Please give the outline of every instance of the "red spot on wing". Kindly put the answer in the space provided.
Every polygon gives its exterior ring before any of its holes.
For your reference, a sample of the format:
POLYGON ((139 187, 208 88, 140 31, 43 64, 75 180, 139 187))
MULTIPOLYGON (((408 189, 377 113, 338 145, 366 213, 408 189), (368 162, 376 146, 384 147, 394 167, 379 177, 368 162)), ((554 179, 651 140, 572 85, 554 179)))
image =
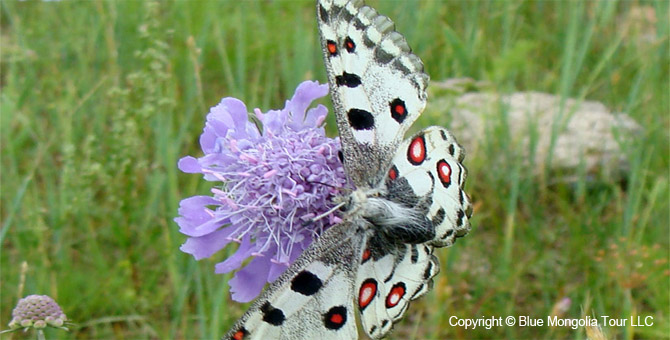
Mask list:
POLYGON ((396 179, 398 175, 398 171, 395 165, 389 170, 388 175, 389 179, 394 180, 396 179))
POLYGON ((440 160, 437 164, 437 170, 438 176, 443 185, 443 186, 448 187, 451 182, 451 178, 452 170, 450 165, 444 160, 440 160))
POLYGON ((340 324, 343 322, 344 318, 341 314, 332 314, 330 318, 330 321, 335 324, 340 324))
POLYGON ((407 111, 407 109, 403 100, 399 98, 397 98, 390 102, 391 115, 394 120, 399 123, 401 123, 405 120, 407 111))
POLYGON ((328 329, 333 330, 337 330, 343 327, 347 320, 347 308, 343 306, 335 306, 331 308, 325 313, 324 318, 324 326, 328 329))
POLYGON ((369 259, 371 255, 371 251, 369 249, 365 249, 362 255, 362 263, 365 262, 369 259))
POLYGON ((345 40, 345 47, 347 50, 347 51, 351 53, 355 51, 355 47, 356 47, 354 42, 353 41, 350 37, 347 37, 345 40))
POLYGON ((328 40, 326 46, 327 44, 327 49, 331 56, 337 54, 337 46, 335 42, 328 40))
POLYGON ((412 140, 409 146, 408 151, 408 160, 411 164, 416 165, 420 165, 426 158, 426 151, 425 140, 423 135, 419 135, 412 140))
POLYGON ((395 107, 395 112, 400 115, 404 115, 405 113, 405 107, 403 105, 397 104, 395 107))
POLYGON ((232 338, 235 340, 242 340, 246 334, 248 334, 244 329, 240 329, 235 333, 234 334, 232 338))
POLYGON ((359 297, 358 301, 360 310, 365 309, 371 302, 376 295, 377 291, 377 282, 371 278, 364 281, 359 290, 359 297))
POLYGON ((403 282, 399 282, 392 287, 386 299, 386 307, 388 308, 392 308, 396 306, 402 299, 406 292, 406 287, 404 283, 403 282))

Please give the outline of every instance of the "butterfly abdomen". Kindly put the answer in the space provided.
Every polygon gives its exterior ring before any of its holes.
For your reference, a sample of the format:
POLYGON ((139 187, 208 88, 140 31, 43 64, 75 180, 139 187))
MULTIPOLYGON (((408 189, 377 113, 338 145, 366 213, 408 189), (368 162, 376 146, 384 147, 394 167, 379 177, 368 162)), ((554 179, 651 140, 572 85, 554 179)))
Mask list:
POLYGON ((426 218, 427 209, 419 205, 411 206, 381 197, 367 198, 361 217, 370 223, 377 231, 382 233, 390 240, 401 243, 408 243, 412 244, 423 243, 432 240, 435 236, 435 230, 430 220, 426 218))

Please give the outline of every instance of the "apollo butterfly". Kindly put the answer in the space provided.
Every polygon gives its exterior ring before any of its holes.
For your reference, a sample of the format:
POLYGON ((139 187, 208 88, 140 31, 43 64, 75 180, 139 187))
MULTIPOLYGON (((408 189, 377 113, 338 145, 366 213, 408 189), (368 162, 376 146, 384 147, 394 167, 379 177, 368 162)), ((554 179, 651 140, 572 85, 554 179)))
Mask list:
POLYGON ((358 339, 357 312, 363 331, 376 340, 387 335, 395 322, 402 318, 411 301, 425 294, 431 287, 433 278, 439 271, 438 259, 433 255, 434 248, 448 246, 469 232, 472 209, 468 195, 463 191, 467 171, 461 163, 465 154, 450 132, 440 127, 429 127, 403 142, 402 137, 426 106, 428 76, 424 73, 422 61, 412 53, 404 37, 394 30, 393 22, 359 0, 318 0, 317 15, 324 59, 330 85, 330 91, 342 144, 341 157, 348 179, 357 189, 340 199, 342 222, 325 231, 277 280, 270 285, 226 335, 224 339, 358 339))

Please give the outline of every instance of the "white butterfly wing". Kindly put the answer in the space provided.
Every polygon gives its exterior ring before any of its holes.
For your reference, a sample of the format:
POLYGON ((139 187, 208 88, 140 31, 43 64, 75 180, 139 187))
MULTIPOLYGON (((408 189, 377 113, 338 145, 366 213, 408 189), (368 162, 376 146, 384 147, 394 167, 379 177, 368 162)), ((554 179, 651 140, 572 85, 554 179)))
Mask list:
POLYGON ((355 230, 361 230, 347 221, 332 227, 326 231, 274 282, 259 296, 249 309, 223 338, 226 339, 354 339, 358 337, 353 299, 355 279, 354 265, 364 241, 364 234, 355 230))
POLYGON ((437 258, 432 255, 433 247, 425 244, 399 244, 395 243, 377 244, 380 240, 370 239, 360 258, 360 266, 356 281, 357 305, 360 313, 363 330, 373 339, 379 339, 387 335, 395 322, 402 318, 411 301, 425 294, 432 287, 432 279, 439 271, 439 263, 437 258))
POLYGON ((373 8, 364 5, 363 0, 319 0, 317 7, 318 22, 324 56, 337 123, 340 134, 345 168, 348 176, 357 187, 374 187, 383 176, 397 147, 407 130, 424 109, 426 102, 426 88, 429 78, 423 71, 423 62, 412 53, 404 37, 394 30, 394 24, 390 19, 377 13, 373 8))

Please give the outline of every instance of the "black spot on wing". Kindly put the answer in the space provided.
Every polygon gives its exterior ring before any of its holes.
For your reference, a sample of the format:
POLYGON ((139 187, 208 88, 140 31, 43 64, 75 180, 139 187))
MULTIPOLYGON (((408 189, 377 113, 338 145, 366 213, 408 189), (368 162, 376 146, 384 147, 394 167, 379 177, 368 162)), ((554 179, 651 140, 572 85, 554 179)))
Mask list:
POLYGON ((457 222, 457 226, 461 226, 463 223, 463 218, 465 214, 463 210, 459 209, 457 213, 457 219, 456 224, 457 222))
POLYGON ((421 284, 412 295, 411 298, 412 300, 416 298, 418 294, 422 292, 424 290, 425 284, 421 284))
POLYGON ((445 232, 445 233, 441 238, 441 239, 445 239, 451 236, 452 234, 453 236, 454 230, 452 229, 450 229, 445 232))
POLYGON ((369 112, 361 109, 352 108, 347 112, 349 124, 356 130, 371 130, 374 126, 374 119, 373 115, 369 112))
POLYGON ((442 208, 440 208, 433 217, 432 220, 432 222, 433 226, 437 226, 441 224, 444 220, 445 216, 445 210, 442 208))
POLYGON ((275 326, 279 326, 283 324, 285 317, 283 311, 272 306, 269 302, 265 302, 260 309, 263 315, 263 321, 270 324, 275 326))
POLYGON ((404 101, 399 98, 397 98, 390 102, 391 117, 399 123, 402 123, 408 115, 406 106, 404 101))
POLYGON ((344 161, 343 154, 341 150, 338 150, 338 158, 343 165, 344 161))
POLYGON ((447 141, 448 139, 448 138, 444 130, 440 130, 440 134, 443 140, 447 141))
POLYGON ((418 250, 416 244, 412 244, 411 247, 411 256, 410 258, 412 264, 417 263, 419 255, 418 250))
POLYGON ((308 271, 303 270, 294 277, 291 282, 291 289, 294 291, 307 296, 310 296, 314 294, 319 291, 323 284, 321 280, 314 274, 308 271))
POLYGON ((319 4, 319 14, 321 21, 325 23, 329 21, 329 16, 327 10, 322 6, 324 5, 319 4))
POLYGON ((342 85, 352 88, 354 88, 360 85, 361 85, 361 80, 359 76, 355 74, 349 73, 345 71, 342 75, 340 75, 336 76, 336 84, 339 86, 344 86, 342 85))
MULTIPOLYGON (((454 144, 450 144, 448 148, 449 153, 453 158, 455 151, 454 144)), ((440 132, 444 133, 443 131, 440 132)))

